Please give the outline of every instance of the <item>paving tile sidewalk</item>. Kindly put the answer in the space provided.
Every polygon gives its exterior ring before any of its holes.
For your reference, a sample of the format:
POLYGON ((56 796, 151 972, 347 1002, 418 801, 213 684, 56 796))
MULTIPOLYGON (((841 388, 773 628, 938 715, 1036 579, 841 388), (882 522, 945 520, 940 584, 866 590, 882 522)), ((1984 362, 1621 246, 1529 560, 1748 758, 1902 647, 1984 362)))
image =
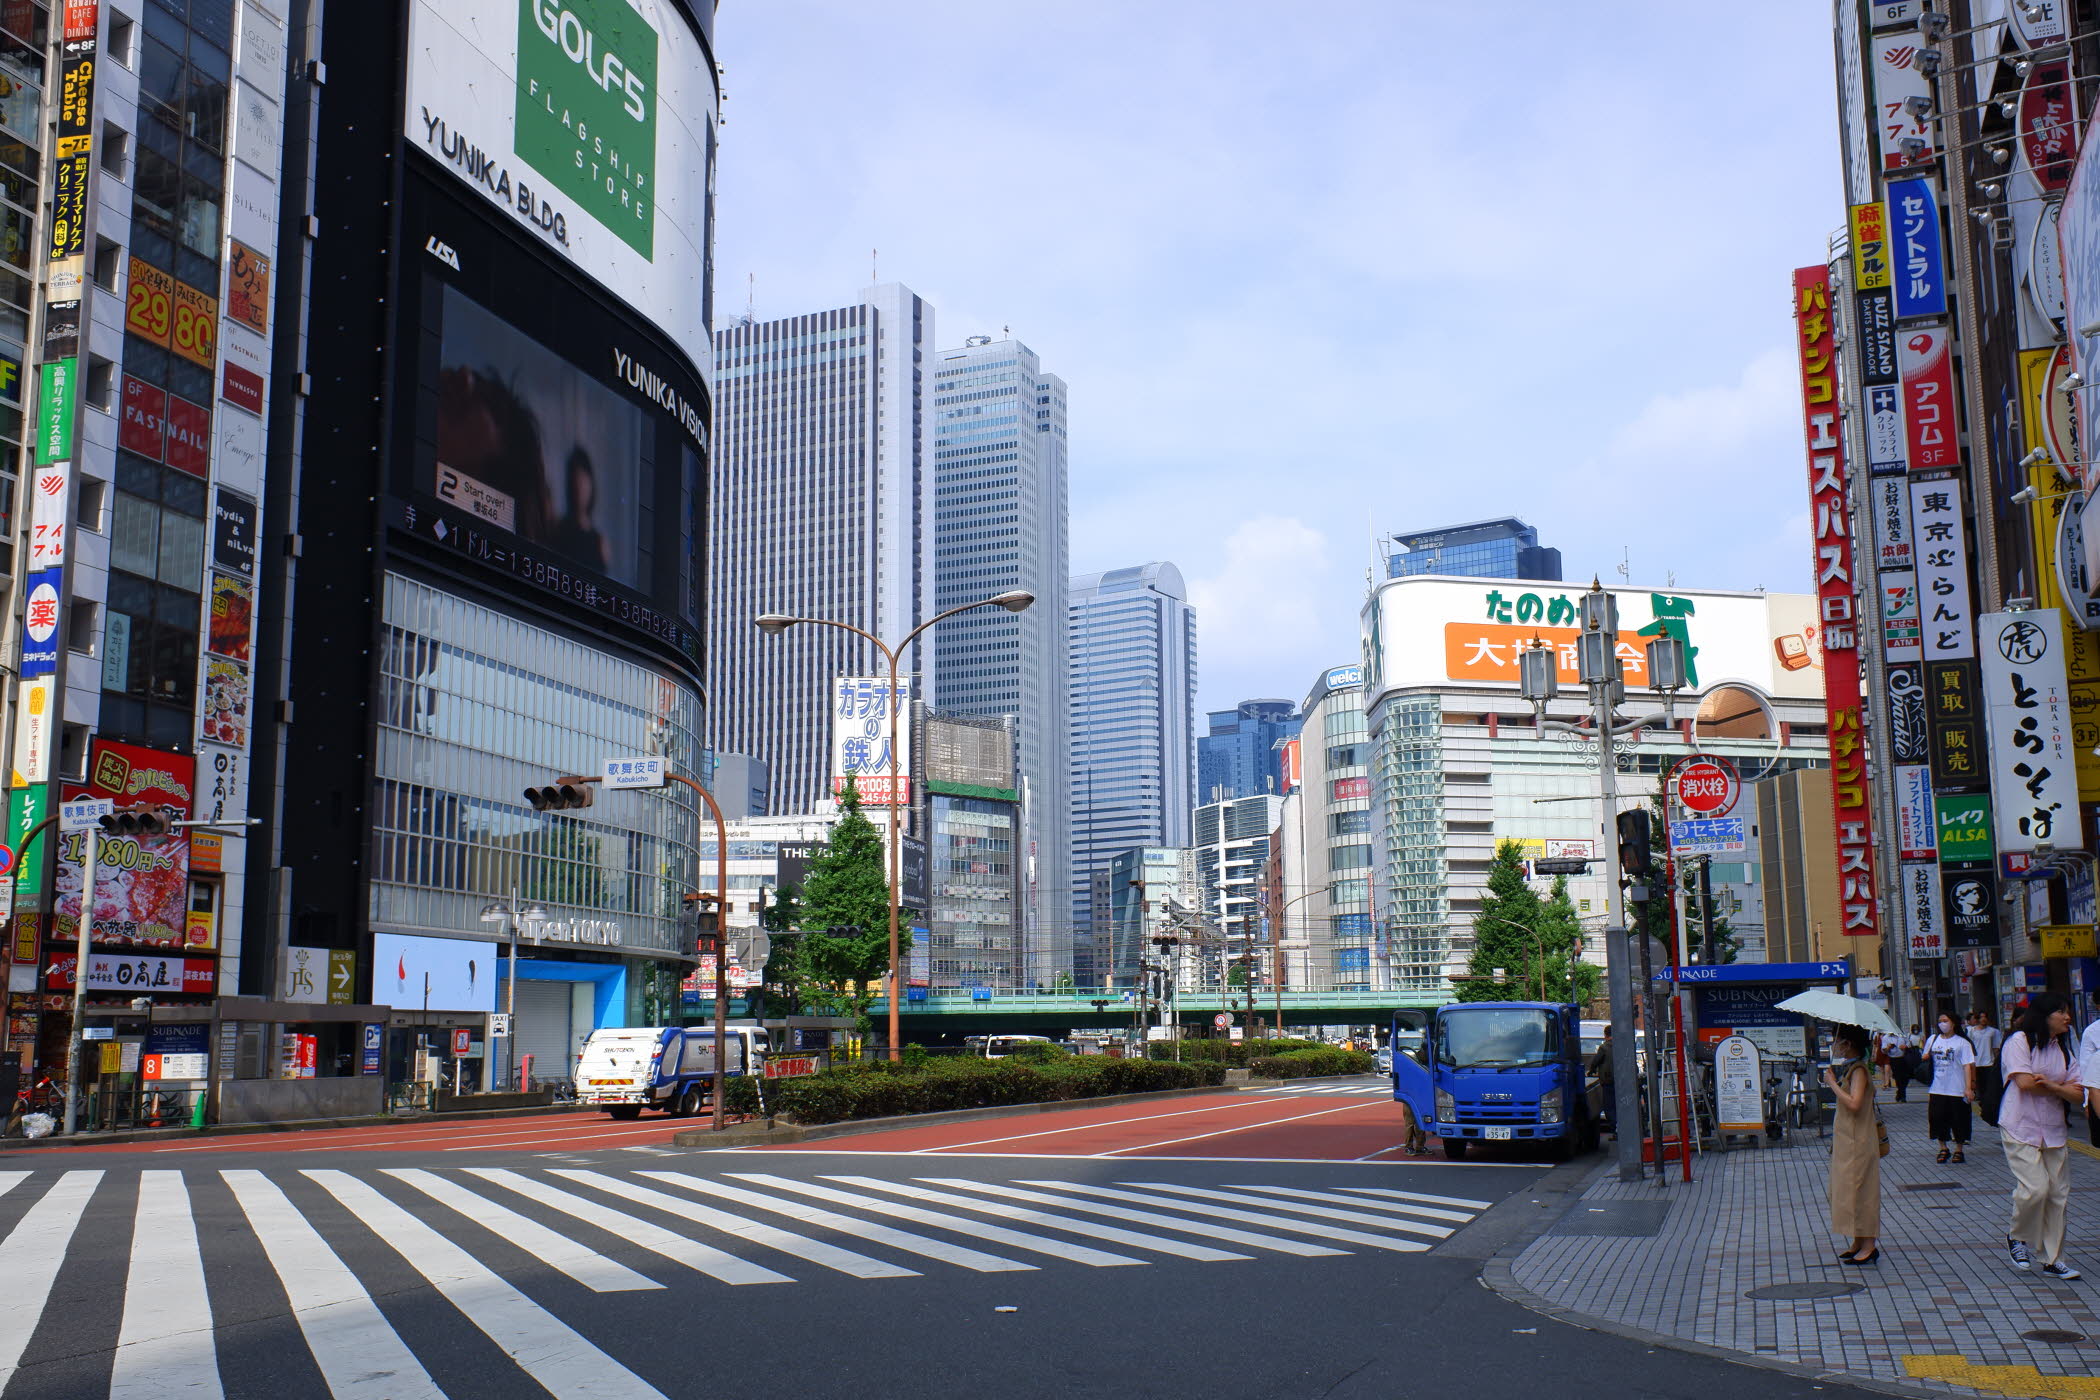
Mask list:
POLYGON ((1978 1119, 1965 1164, 1939 1165, 1926 1132, 1924 1095, 1914 1092, 1908 1104, 1882 1103, 1893 1150, 1882 1162, 1883 1259, 1876 1270, 1839 1266, 1827 1216, 1828 1140, 1797 1133, 1794 1145, 1696 1156, 1693 1185, 1672 1184, 1621 1183, 1606 1163, 1558 1222, 1507 1264, 1505 1279, 1554 1307, 1596 1320, 1774 1361, 1940 1394, 2100 1396, 2100 1158, 2073 1151, 2067 1258, 2087 1274, 2081 1282, 2060 1283, 2009 1268, 2004 1242, 2012 1182, 1995 1129, 1978 1119), (1764 1300, 1744 1296, 1774 1284, 1863 1284, 1863 1291, 1833 1298, 1764 1300), (2073 1344, 2024 1340, 2021 1334, 2047 1330, 2079 1334, 2073 1344), (2034 1368, 1992 1373, 1978 1367, 2034 1368))

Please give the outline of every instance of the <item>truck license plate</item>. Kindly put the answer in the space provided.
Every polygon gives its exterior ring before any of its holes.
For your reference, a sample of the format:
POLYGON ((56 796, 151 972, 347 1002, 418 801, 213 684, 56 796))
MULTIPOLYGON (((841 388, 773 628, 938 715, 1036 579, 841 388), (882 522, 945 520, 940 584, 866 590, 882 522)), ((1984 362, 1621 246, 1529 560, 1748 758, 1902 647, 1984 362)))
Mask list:
POLYGON ((1488 1140, 1512 1140, 1512 1129, 1506 1126, 1500 1127, 1491 1126, 1484 1129, 1484 1137, 1488 1140))

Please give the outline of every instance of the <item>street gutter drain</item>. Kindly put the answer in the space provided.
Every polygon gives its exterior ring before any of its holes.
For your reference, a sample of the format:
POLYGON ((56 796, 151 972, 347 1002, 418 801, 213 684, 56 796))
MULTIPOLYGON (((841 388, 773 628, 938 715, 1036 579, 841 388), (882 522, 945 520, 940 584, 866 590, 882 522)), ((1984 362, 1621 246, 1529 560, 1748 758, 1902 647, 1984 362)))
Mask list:
POLYGON ((2061 1330, 2044 1329, 2021 1333, 2024 1340, 2049 1344, 2071 1344, 2082 1343, 2088 1340, 2084 1334, 2061 1330))
POLYGON ((1864 1285, 1828 1282, 1796 1282, 1765 1286, 1747 1291, 1743 1296, 1755 1300, 1803 1300, 1835 1298, 1865 1291, 1864 1285))
POLYGON ((1925 1182, 1901 1184, 1898 1189, 1905 1192, 1926 1191, 1953 1190, 1962 1189, 1962 1183, 1954 1182, 1925 1182))

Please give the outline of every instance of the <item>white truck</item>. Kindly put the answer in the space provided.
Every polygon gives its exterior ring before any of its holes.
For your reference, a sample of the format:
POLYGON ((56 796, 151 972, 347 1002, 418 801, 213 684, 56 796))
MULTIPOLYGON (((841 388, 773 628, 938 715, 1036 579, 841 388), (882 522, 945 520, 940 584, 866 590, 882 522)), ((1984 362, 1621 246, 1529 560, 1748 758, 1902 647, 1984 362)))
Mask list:
MULTIPOLYGON (((636 1119, 644 1108, 656 1108, 678 1116, 695 1116, 709 1105, 715 1067, 713 1028, 679 1027, 641 1028, 602 1028, 592 1032, 580 1053, 574 1081, 578 1103, 603 1108, 615 1119, 636 1119)), ((733 1077, 761 1071, 769 1034, 757 1026, 728 1027, 727 1075, 733 1077)))

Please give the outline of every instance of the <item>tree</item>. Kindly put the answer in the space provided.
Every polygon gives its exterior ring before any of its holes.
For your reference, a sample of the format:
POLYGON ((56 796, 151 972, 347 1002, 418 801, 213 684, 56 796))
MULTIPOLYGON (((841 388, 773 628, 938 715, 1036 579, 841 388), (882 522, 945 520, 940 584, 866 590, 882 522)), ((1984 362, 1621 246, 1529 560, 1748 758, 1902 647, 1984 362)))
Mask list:
POLYGON ((755 995, 758 1019, 766 1018, 771 993, 777 991, 784 1003, 785 1015, 796 1015, 802 1010, 803 985, 808 979, 803 937, 797 928, 803 915, 795 886, 785 885, 775 889, 772 901, 760 913, 760 925, 769 935, 769 952, 755 995))
POLYGON ((1583 935, 1577 910, 1568 895, 1566 877, 1556 876, 1549 898, 1542 904, 1539 924, 1543 957, 1544 1000, 1587 1005, 1597 997, 1604 970, 1583 960, 1583 935))
POLYGON ((1536 989, 1536 967, 1539 957, 1538 929, 1543 905, 1525 878, 1522 846, 1514 840, 1498 842, 1485 896, 1473 920, 1473 947, 1466 979, 1457 985, 1460 1002, 1532 1000, 1536 989))
MULTIPOLYGON (((840 796, 842 815, 825 845, 811 861, 802 894, 801 949, 809 983, 830 1003, 863 1022, 889 964, 888 937, 889 895, 884 847, 879 833, 863 814, 857 789, 850 778, 840 796)), ((910 951, 908 928, 900 926, 899 957, 910 951)))

